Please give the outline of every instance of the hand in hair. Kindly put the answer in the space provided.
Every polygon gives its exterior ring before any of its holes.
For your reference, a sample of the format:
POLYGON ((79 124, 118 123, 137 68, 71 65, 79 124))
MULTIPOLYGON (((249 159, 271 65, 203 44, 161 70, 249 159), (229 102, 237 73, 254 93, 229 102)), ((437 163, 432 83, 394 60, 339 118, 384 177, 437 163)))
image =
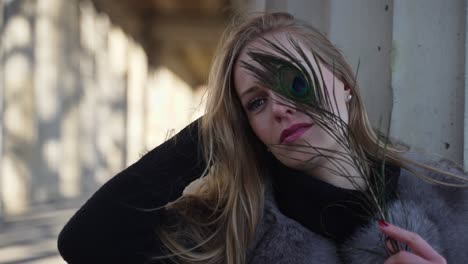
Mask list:
MULTIPOLYGON (((411 250, 411 252, 402 250, 395 254, 394 254, 387 259, 384 264, 445 264, 447 263, 444 257, 440 255, 437 251, 433 249, 431 245, 417 234, 382 221, 379 224, 381 231, 390 238, 394 239, 396 241, 406 244, 411 250)), ((387 246, 390 252, 396 252, 392 245, 388 241, 387 246)))

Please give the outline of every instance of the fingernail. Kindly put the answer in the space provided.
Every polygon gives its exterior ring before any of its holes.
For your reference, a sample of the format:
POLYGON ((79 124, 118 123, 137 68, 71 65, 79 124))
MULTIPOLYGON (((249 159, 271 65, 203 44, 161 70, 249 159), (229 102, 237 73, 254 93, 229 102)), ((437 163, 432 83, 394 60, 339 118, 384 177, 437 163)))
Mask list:
POLYGON ((382 219, 378 221, 380 227, 387 227, 389 224, 384 220, 382 219))

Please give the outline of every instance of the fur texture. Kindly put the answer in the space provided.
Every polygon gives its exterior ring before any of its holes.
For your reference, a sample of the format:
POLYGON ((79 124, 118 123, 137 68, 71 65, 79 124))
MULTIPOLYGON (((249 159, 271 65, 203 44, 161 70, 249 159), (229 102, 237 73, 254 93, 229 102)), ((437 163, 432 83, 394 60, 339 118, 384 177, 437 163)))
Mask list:
MULTIPOLYGON (((384 238, 377 225, 377 219, 372 219, 369 225, 358 230, 343 244, 339 246, 335 245, 331 240, 311 232, 300 224, 284 216, 276 206, 271 194, 268 194, 265 206, 265 214, 257 232, 257 236, 248 253, 248 259, 251 264, 268 264, 272 263, 283 264, 344 263, 358 264, 377 263, 383 263, 387 257, 384 238)), ((428 242, 436 250, 445 257, 448 263, 465 263, 468 259, 468 189, 439 186, 430 184, 402 168, 398 185, 399 198, 391 206, 389 212, 391 223, 417 233, 428 242)), ((407 154, 410 158, 462 176, 463 172, 455 168, 450 162, 444 161, 435 162, 416 154, 407 154)), ((418 170, 435 179, 445 179, 442 175, 424 170, 418 170)))

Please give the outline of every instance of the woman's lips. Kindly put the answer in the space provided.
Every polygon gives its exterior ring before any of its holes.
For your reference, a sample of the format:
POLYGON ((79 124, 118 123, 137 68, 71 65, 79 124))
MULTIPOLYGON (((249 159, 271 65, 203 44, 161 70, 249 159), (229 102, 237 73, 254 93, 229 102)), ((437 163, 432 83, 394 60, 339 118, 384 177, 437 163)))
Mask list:
POLYGON ((303 135, 309 128, 313 126, 313 124, 301 123, 300 124, 296 124, 284 130, 281 134, 280 139, 280 143, 291 143, 295 141, 303 135))

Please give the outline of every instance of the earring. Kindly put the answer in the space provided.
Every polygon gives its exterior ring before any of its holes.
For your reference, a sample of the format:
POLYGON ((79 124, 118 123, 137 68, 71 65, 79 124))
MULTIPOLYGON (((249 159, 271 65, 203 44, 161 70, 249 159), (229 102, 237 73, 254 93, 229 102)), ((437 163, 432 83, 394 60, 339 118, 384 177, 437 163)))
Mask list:
POLYGON ((350 102, 352 98, 352 94, 349 94, 347 97, 347 102, 350 102))

